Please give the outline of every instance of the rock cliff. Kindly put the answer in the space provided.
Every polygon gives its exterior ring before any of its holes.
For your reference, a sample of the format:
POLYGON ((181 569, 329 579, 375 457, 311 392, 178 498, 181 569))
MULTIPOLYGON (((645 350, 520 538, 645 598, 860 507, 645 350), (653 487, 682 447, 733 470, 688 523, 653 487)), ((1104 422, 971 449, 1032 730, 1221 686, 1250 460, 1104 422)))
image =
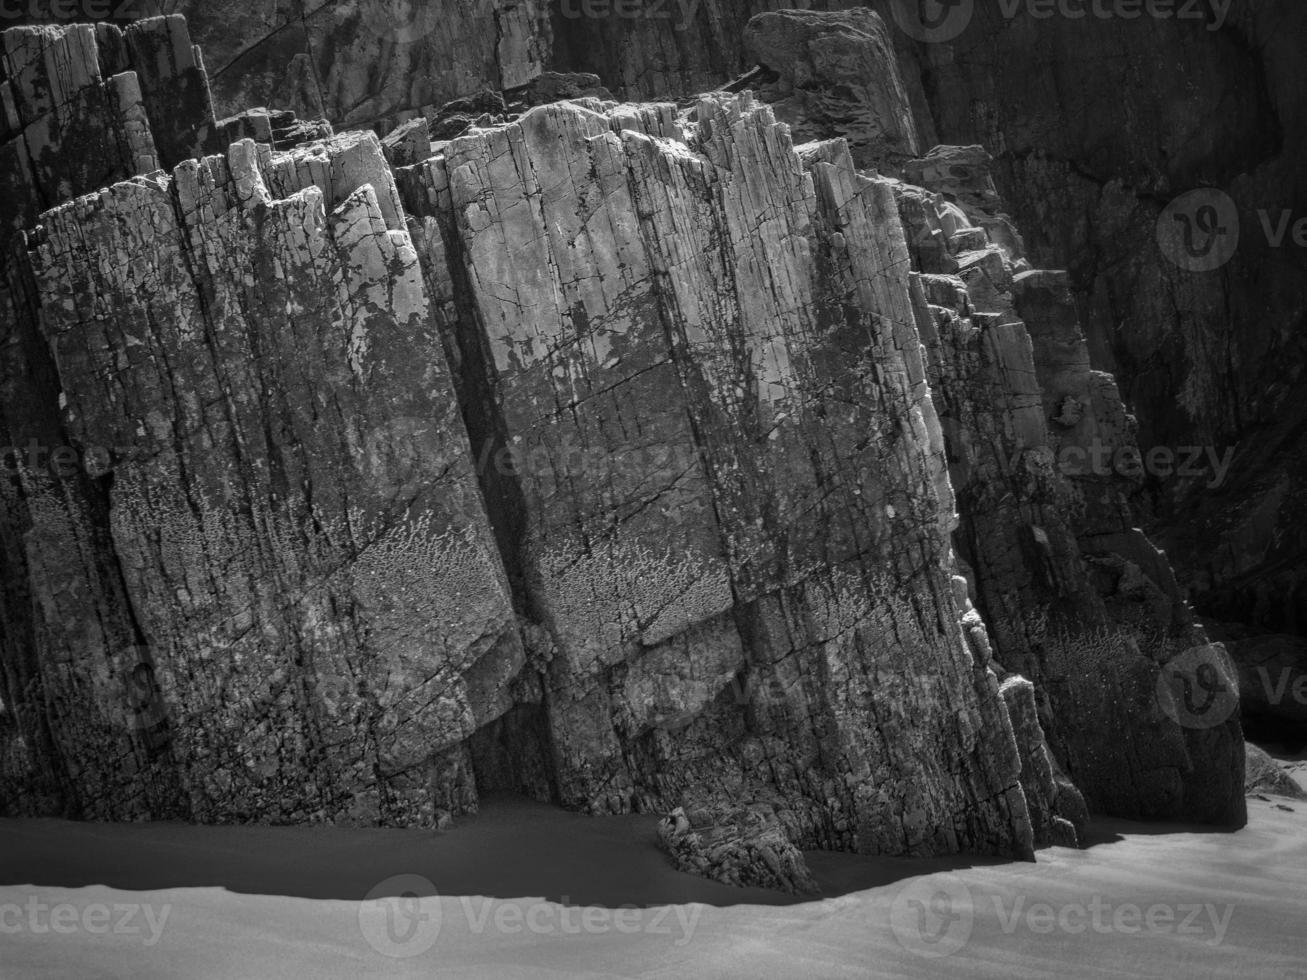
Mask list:
MULTIPOLYGON (((1129 4, 1091 8, 960 2, 940 7, 940 24, 924 25, 913 0, 622 0, 460 0, 438 5, 380 0, 287 4, 263 11, 246 0, 124 0, 101 12, 116 21, 181 11, 209 56, 219 117, 270 104, 344 127, 371 126, 384 135, 395 123, 506 92, 510 101, 555 73, 592 73, 622 99, 688 99, 748 72, 747 82, 794 131, 796 141, 844 136, 858 166, 899 164, 938 145, 981 145, 994 155, 993 176, 1036 267, 1063 270, 1095 371, 1111 372, 1135 418, 1141 466, 1128 500, 1132 525, 1146 528, 1171 556, 1180 585, 1244 665, 1257 659, 1254 640, 1280 634, 1301 639, 1304 624, 1301 419, 1307 174, 1298 52, 1307 40, 1307 11, 1290 0, 1161 5, 1158 16, 1141 16, 1129 4), (1188 222, 1210 264, 1195 270, 1183 254, 1178 222, 1188 222), (863 29, 868 10, 880 15, 890 32, 863 29), (1195 222, 1211 213, 1226 218, 1205 234, 1195 222), (891 60, 900 67, 898 79, 875 67, 891 60)), ((22 16, 62 24, 60 6, 32 0, 22 16)))
MULTIPOLYGON (((1243 747, 1233 700, 1200 719, 1175 708, 1169 684, 1230 665, 1192 620, 1165 559, 1130 521, 1131 480, 1063 466, 1066 447, 1133 447, 1133 428, 1110 377, 1093 371, 1065 274, 1036 270, 978 147, 928 149, 911 121, 911 95, 879 19, 859 14, 839 41, 853 66, 883 73, 853 101, 880 107, 882 124, 843 135, 844 111, 780 77, 686 102, 629 104, 590 96, 538 105, 549 86, 460 119, 454 139, 437 139, 425 115, 385 139, 262 111, 219 120, 183 18, 4 32, 6 267, 0 364, 7 443, 0 793, 5 810, 94 816, 436 825, 491 790, 514 790, 593 812, 769 813, 777 842, 883 854, 1030 853, 1036 845, 1073 842, 1089 808, 1134 816, 1243 822, 1243 747), (892 158, 897 178, 867 169, 892 158)), ((500 69, 534 49, 504 16, 495 54, 500 69)), ((530 78, 496 79, 478 67, 489 88, 520 89, 530 78)))

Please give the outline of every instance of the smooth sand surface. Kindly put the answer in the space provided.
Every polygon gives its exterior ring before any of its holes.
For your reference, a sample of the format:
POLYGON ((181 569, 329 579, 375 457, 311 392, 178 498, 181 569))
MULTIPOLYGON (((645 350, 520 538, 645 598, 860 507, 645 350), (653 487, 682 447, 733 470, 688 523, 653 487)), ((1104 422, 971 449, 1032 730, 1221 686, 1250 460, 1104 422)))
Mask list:
POLYGON ((808 856, 828 898, 803 903, 767 891, 730 888, 673 871, 653 846, 653 818, 586 818, 524 801, 496 799, 446 832, 289 828, 82 824, 51 820, 0 820, 0 978, 296 978, 415 977, 458 978, 668 977, 813 978, 855 977, 958 978, 1151 977, 1307 980, 1307 804, 1250 799, 1250 824, 1236 834, 1115 822, 1097 824, 1094 844, 1085 850, 1043 849, 1037 862, 878 859, 832 853, 808 856), (416 895, 365 901, 378 885, 384 895, 416 895))

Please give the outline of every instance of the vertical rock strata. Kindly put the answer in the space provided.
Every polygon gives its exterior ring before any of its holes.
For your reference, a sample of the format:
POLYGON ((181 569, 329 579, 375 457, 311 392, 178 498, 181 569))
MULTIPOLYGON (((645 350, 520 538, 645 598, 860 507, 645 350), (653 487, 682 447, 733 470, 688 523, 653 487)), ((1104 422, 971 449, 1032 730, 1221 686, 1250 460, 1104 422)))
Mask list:
MULTIPOLYGON (((704 1, 694 9, 689 31, 675 18, 653 16, 655 0, 640 5, 649 16, 557 17, 553 29, 554 68, 596 72, 622 98, 674 97, 707 89, 750 69, 749 83, 817 110, 795 123, 822 126, 859 104, 868 107, 849 127, 851 142, 874 113, 843 46, 852 6, 878 12, 890 34, 924 150, 936 143, 982 144, 995 155, 994 174, 1039 269, 1066 269, 1064 295, 1073 301, 1096 367, 1111 372, 1137 419, 1140 452, 1160 454, 1129 497, 1131 512, 1169 554, 1177 576, 1214 632, 1226 637, 1243 670, 1254 670, 1260 643, 1301 641, 1307 619, 1307 574, 1303 572, 1307 455, 1302 451, 1307 252, 1291 233, 1307 210, 1307 106, 1299 68, 1307 27, 1303 4, 1238 1, 1142 16, 1044 16, 1031 4, 940 4, 936 31, 926 31, 912 3, 899 0, 817 0, 778 14, 774 0, 704 1), (1214 206, 1223 218, 1215 234, 1182 239, 1197 213, 1214 206)), ((1292 730, 1268 718, 1267 739, 1291 737, 1292 730)))
POLYGON ((1025 817, 1008 728, 988 665, 973 660, 961 633, 950 580, 952 508, 939 432, 909 302, 906 254, 889 190, 856 174, 843 143, 812 148, 808 168, 768 109, 745 96, 704 101, 684 123, 667 106, 599 111, 572 103, 541 107, 511 125, 454 140, 433 161, 403 171, 406 198, 450 209, 441 250, 463 261, 469 295, 457 328, 490 380, 491 404, 512 460, 518 513, 491 515, 515 523, 522 549, 523 605, 547 627, 554 645, 543 691, 563 801, 602 810, 663 807, 685 796, 724 801, 750 794, 779 799, 795 836, 811 844, 893 853, 1009 847, 1025 817))
MULTIPOLYGON (((921 151, 937 143, 981 143, 997 155, 996 176, 1040 267, 1064 269, 1097 366, 1114 372, 1127 402, 1138 411, 1140 448, 1192 460, 1158 465, 1131 500, 1132 509, 1170 553, 1182 582, 1230 640, 1302 633, 1307 613, 1300 512, 1307 480, 1296 435, 1301 429, 1305 251, 1293 235, 1307 199, 1307 169, 1297 135, 1307 131, 1298 64, 1307 24, 1302 4, 1239 2, 1161 10, 1158 17, 1043 17, 1025 5, 951 5, 938 31, 925 33, 906 0, 626 0, 614 4, 555 0, 448 0, 440 5, 385 0, 257 5, 250 0, 142 0, 113 8, 116 17, 168 10, 187 14, 210 59, 216 101, 225 114, 268 101, 343 125, 379 127, 496 89, 518 90, 559 72, 594 72, 623 99, 680 98, 718 86, 761 62, 748 80, 795 129, 796 141, 846 135, 859 167, 884 161, 917 136, 921 151), (1238 240, 1195 239, 1191 247, 1230 245, 1234 254, 1212 253, 1221 269, 1193 270, 1158 230, 1191 218, 1203 203, 1218 205, 1238 240), (901 88, 884 68, 900 66, 901 88)), ((50 0, 25 0, 20 15, 63 23, 68 9, 50 0)))
MULTIPOLYGON (((1162 558, 1114 510, 1118 489, 1077 484, 1052 467, 1048 378, 1073 378, 1094 419, 1126 421, 1109 379, 1081 372, 1076 323, 1055 274, 1029 271, 1010 222, 942 194, 864 173, 843 138, 802 144, 750 93, 706 96, 690 109, 574 99, 435 142, 420 122, 385 146, 370 133, 331 135, 265 113, 217 124, 193 81, 169 87, 163 65, 204 74, 170 18, 131 44, 111 29, 5 33, 6 52, 44 43, 49 77, 84 80, 78 91, 126 93, 102 138, 119 148, 102 178, 70 169, 71 122, 49 109, 46 134, 21 146, 24 207, 7 216, 3 421, 13 446, 68 447, 67 473, 22 452, 5 480, 0 806, 9 812, 426 825, 475 808, 482 792, 511 789, 594 812, 757 809, 794 845, 887 854, 1029 853, 1035 844, 1074 842, 1084 804, 1143 815, 1239 820, 1225 783, 1242 777, 1225 753, 1238 721, 1198 737, 1162 717, 1151 695, 1161 656, 1138 645, 1077 659, 1047 638, 1065 625, 1145 626, 1198 643, 1162 558), (148 84, 101 80, 113 58, 157 66, 148 84)), ((5 93, 23 77, 9 60, 5 93)), ((942 187, 924 163, 914 178, 942 187)), ((910 133, 893 152, 918 152, 910 133)))
POLYGON ((989 178, 989 156, 979 147, 940 147, 904 168, 926 188, 893 182, 913 258, 918 322, 927 348, 962 518, 956 540, 979 607, 991 625, 997 661, 1035 682, 1042 702, 1040 717, 1055 753, 1095 809, 1135 817, 1173 817, 1239 823, 1245 818, 1239 781, 1241 738, 1237 716, 1213 717, 1214 725, 1185 725, 1162 709, 1163 667, 1209 642, 1185 604, 1166 559, 1132 523, 1128 497, 1139 481, 1100 461, 1137 452, 1133 426, 1111 376, 1093 371, 1064 273, 1033 270, 989 178), (1096 725, 1113 736, 1086 738, 1096 725))
POLYGON ((75 698, 64 697, 68 677, 86 684, 85 663, 125 659, 127 668, 146 662, 110 539, 107 496, 92 475, 104 462, 101 453, 72 445, 59 416, 60 378, 37 326, 37 290, 22 249, 21 232, 47 207, 134 174, 144 174, 213 148, 213 119, 203 65, 188 40, 184 20, 178 17, 143 20, 123 31, 109 25, 14 29, 0 35, 3 71, 0 92, 0 250, 5 257, 0 285, 0 426, 5 447, 0 530, 5 542, 0 602, 0 694, 7 745, 5 771, 16 775, 6 793, 14 809, 43 811, 66 807, 91 815, 184 813, 173 771, 155 751, 120 724, 107 728, 87 718, 75 698))
POLYGON ((41 326, 59 369, 66 429, 77 444, 117 448, 110 493, 113 541, 136 617, 151 654, 160 718, 136 718, 167 745, 199 818, 301 820, 345 817, 417 823, 434 804, 427 770, 432 754, 463 740, 494 707, 470 697, 467 675, 488 657, 508 675, 522 661, 503 573, 488 533, 453 390, 428 311, 415 251, 398 213, 393 182, 374 135, 350 134, 282 156, 242 140, 220 155, 180 164, 171 175, 125 181, 47 213, 30 243, 41 302, 41 326))

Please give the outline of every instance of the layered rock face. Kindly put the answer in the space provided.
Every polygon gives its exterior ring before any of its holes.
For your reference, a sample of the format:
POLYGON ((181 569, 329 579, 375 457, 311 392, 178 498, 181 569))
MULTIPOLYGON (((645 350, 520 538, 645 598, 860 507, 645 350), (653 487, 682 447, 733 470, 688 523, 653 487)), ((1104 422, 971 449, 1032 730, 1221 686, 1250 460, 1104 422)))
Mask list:
POLYGON ((928 46, 924 52, 931 112, 941 140, 982 143, 996 152, 995 175, 1036 263, 1065 267, 1097 367, 1114 372, 1139 421, 1139 441, 1145 455, 1159 449, 1163 463, 1150 467, 1133 504, 1141 519, 1151 522, 1203 614, 1273 633, 1301 633, 1305 618, 1301 506, 1303 487, 1301 432, 1304 294, 1307 255, 1290 232, 1307 205, 1307 173, 1303 166, 1304 99, 1295 66, 1307 29, 1301 4, 1234 2, 1221 18, 1209 7, 1201 19, 1000 18, 980 5, 969 27, 949 44, 928 46), (1198 263, 1175 248, 1188 223, 1198 263), (1205 206, 1233 219, 1199 227, 1205 206))
MULTIPOLYGON (((0 426, 5 436, 3 602, 4 692, 8 771, 20 773, 18 807, 43 810, 64 805, 71 779, 85 779, 90 796, 111 792, 101 781, 116 782, 119 769, 129 773, 130 793, 155 812, 169 812, 171 774, 152 763, 148 747, 132 743, 125 732, 81 731, 77 709, 70 706, 66 732, 46 715, 64 716, 54 691, 46 700, 44 676, 88 657, 97 660, 140 643, 108 534, 107 500, 70 441, 60 418, 60 385, 55 365, 37 326, 38 295, 20 235, 44 208, 135 173, 146 173, 215 147, 216 128, 205 75, 180 17, 138 24, 124 32, 109 25, 5 31, 0 102, 4 107, 0 206, 4 272, 0 287, 0 391, 0 426), (35 478, 43 483, 39 500, 22 485, 35 478), (71 515, 58 502, 66 496, 74 502, 71 515)), ((94 452, 95 466, 105 465, 103 454, 94 452)))
POLYGON ((111 541, 149 657, 134 665, 110 663, 92 705, 114 704, 114 684, 128 669, 138 689, 152 666, 158 699, 133 718, 167 746, 199 817, 231 818, 249 814, 298 820, 354 814, 415 822, 431 804, 426 770, 432 752, 464 739, 499 709, 500 690, 523 661, 503 573, 488 532, 454 392, 429 318, 414 246, 404 227, 376 137, 351 134, 289 156, 273 157, 249 141, 175 169, 171 179, 149 177, 118 184, 46 214, 30 245, 41 304, 41 327, 59 370, 66 430, 74 445, 116 447, 109 497, 111 541))
MULTIPOLYGON (((426 825, 475 808, 480 793, 510 789, 594 812, 747 810, 774 815, 776 842, 883 854, 1028 853, 1037 843, 1073 843, 1090 806, 1131 815, 1242 822, 1242 746, 1236 714, 1200 729, 1164 712, 1156 694, 1170 659, 1204 644, 1161 557, 1129 523, 1120 478, 1066 473, 1055 451, 1097 433, 1129 443, 1129 424, 1109 379, 1091 372, 1064 279, 1034 270, 990 183, 983 150, 921 154, 892 70, 871 91, 892 131, 802 143, 750 92, 712 94, 685 108, 583 99, 463 118, 459 137, 435 141, 424 118, 381 141, 263 112, 219 123, 203 99, 164 122, 137 74, 145 112, 109 117, 105 136, 129 147, 103 180, 29 179, 30 211, 15 215, 4 362, 10 444, 69 448, 71 467, 23 451, 6 483, 3 804, 11 812, 426 825), (890 145, 913 184, 858 169, 890 145)), ((7 31, 6 51, 39 51, 27 76, 7 65, 7 91, 29 100, 79 63, 82 92, 98 88, 116 30, 7 31)), ((85 115, 54 116, 50 137, 25 136, 28 156, 55 161, 85 115)), ((179 18, 142 22, 127 31, 172 38, 170 51, 190 50, 179 18)), ((798 89, 764 90, 789 114, 798 89)), ((887 51, 874 19, 857 28, 887 51)))
MULTIPOLYGON (((17 673, 5 703, 46 717, 18 719, 29 740, 45 726, 77 806, 86 814, 117 817, 178 812, 202 819, 358 819, 418 823, 437 805, 466 805, 455 783, 432 795, 431 752, 457 742, 502 708, 503 687, 524 660, 502 568, 490 537, 458 408, 391 177, 376 137, 354 133, 281 157, 244 140, 218 156, 185 160, 166 177, 147 155, 149 173, 48 211, 25 245, 36 321, 56 374, 59 443, 21 438, 22 417, 9 422, 17 453, 7 490, 14 495, 33 617, 9 634, 17 673)), ((40 92, 67 60, 97 54, 92 30, 9 33, 10 51, 40 52, 28 62, 58 70, 10 76, 22 96, 40 92)), ((139 32, 186 37, 179 18, 145 25, 139 32)), ((24 369, 19 348, 9 360, 16 380, 24 369)))
POLYGON ((762 61, 770 73, 752 81, 803 138, 846 135, 861 166, 862 128, 894 107, 883 100, 885 75, 865 69, 886 56, 854 43, 860 6, 883 17, 910 111, 882 136, 896 145, 915 130, 919 155, 938 143, 981 144, 996 155, 995 178, 1038 267, 1063 270, 1097 370, 1113 371, 1137 416, 1142 454, 1161 453, 1130 499, 1135 525, 1148 525, 1175 561, 1182 584, 1238 651, 1246 633, 1301 636, 1304 622, 1301 445, 1304 250, 1294 230, 1307 213, 1299 53, 1307 36, 1307 12, 1294 2, 1163 5, 1161 15, 1046 15, 1029 3, 948 5, 939 29, 923 30, 910 0, 815 0, 794 6, 841 12, 842 29, 814 28, 778 0, 639 0, 617 4, 572 0, 512 5, 498 1, 446 5, 440 16, 413 5, 368 0, 254 12, 247 0, 183 5, 219 72, 216 88, 225 113, 267 101, 342 124, 385 123, 490 88, 513 88, 548 69, 593 72, 622 98, 687 97, 721 85, 762 61), (1159 224, 1182 236, 1177 220, 1191 224, 1191 246, 1217 258, 1212 269, 1195 271, 1175 248, 1159 242, 1159 224), (1196 223, 1212 202, 1230 220, 1204 234, 1196 223))
POLYGON ((548 0, 443 0, 439 4, 412 0, 297 0, 288 4, 261 5, 242 0, 207 2, 151 0, 114 0, 71 7, 59 0, 27 0, 6 13, 6 26, 27 22, 66 27, 71 19, 98 21, 103 27, 120 26, 163 15, 183 15, 208 58, 219 116, 231 116, 257 106, 274 105, 309 119, 327 117, 340 128, 382 125, 485 89, 498 90, 523 87, 544 72, 552 44, 548 0))
MULTIPOLYGON (((1303 5, 1287 2, 1196 5, 1170 16, 1044 16, 1028 5, 954 5, 940 31, 921 31, 908 2, 868 0, 889 26, 923 151, 938 142, 983 145, 995 154, 994 179, 1022 231, 1033 265, 1067 270, 1067 298, 1074 303, 1096 369, 1113 372, 1137 420, 1141 464, 1125 463, 1141 476, 1129 500, 1134 524, 1147 526, 1172 557, 1182 585, 1248 671, 1274 635, 1301 637, 1307 614, 1302 563, 1304 314, 1307 253, 1296 230, 1307 213, 1307 172, 1301 140, 1306 109, 1297 67, 1307 28, 1303 5)), ((716 65, 733 64, 742 72, 758 61, 774 72, 820 83, 806 101, 857 104, 847 80, 836 80, 848 63, 817 40, 847 32, 828 19, 820 28, 800 15, 765 14, 773 5, 760 2, 747 7, 758 16, 743 33, 696 30, 678 36, 660 19, 612 18, 576 30, 617 35, 606 47, 554 42, 568 67, 597 71, 627 94, 678 84, 700 89, 716 65), (771 39, 787 19, 788 50, 771 39), (623 51, 624 65, 610 64, 615 50, 623 51)), ((1302 726, 1280 726, 1267 731, 1293 738, 1302 726)))
POLYGON ((916 269, 918 326, 930 358, 932 383, 950 450, 952 479, 962 517, 956 548, 969 570, 975 602, 989 623, 997 661, 1038 685, 1041 721, 1059 757, 1097 810, 1137 815, 1199 811, 1212 818, 1239 805, 1237 788, 1226 776, 1241 751, 1234 726, 1194 730, 1154 711, 1159 669, 1209 641, 1184 603, 1166 559, 1131 522, 1128 501, 1136 482, 1093 462, 1100 447, 1110 455, 1137 454, 1133 426, 1111 377, 1092 370, 1064 273, 1033 270, 990 178, 988 154, 980 147, 940 148, 904 168, 920 184, 894 184, 916 269), (1110 717, 1121 739, 1085 739, 1081 733, 1110 717))
POLYGON ((992 678, 964 646, 948 577, 952 509, 940 438, 908 299, 906 269, 883 254, 903 244, 873 230, 894 220, 889 189, 857 177, 842 145, 815 147, 809 172, 767 109, 743 97, 701 104, 684 128, 667 106, 597 112, 575 106, 535 109, 514 125, 453 141, 434 159, 400 174, 406 200, 456 219, 428 221, 430 246, 462 259, 468 290, 456 356, 464 369, 495 378, 482 403, 514 461, 514 480, 491 505, 518 557, 527 608, 538 611, 554 639, 546 693, 562 800, 619 810, 633 792, 643 807, 658 807, 687 793, 730 799, 780 792, 801 840, 874 849, 948 845, 938 831, 967 797, 991 798, 963 833, 989 835, 990 806, 1007 811, 1000 766, 1011 765, 992 678), (968 756, 989 758, 961 795, 947 772, 968 756), (899 754, 889 746, 928 731, 935 748, 899 754), (963 701, 935 700, 943 688, 963 693, 963 701))
MULTIPOLYGON (((905 0, 819 1, 794 5, 815 11, 867 6, 888 23, 924 150, 938 142, 984 145, 997 156, 996 178, 1039 266, 1066 269, 1097 367, 1115 372, 1139 418, 1142 449, 1184 453, 1198 448, 1198 464, 1156 466, 1134 505, 1141 517, 1155 523, 1205 613, 1266 632, 1301 634, 1304 612, 1300 508, 1303 497, 1301 430, 1304 295, 1301 286, 1307 253, 1292 232, 1307 212, 1307 179, 1301 135, 1307 106, 1298 79, 1299 52, 1307 38, 1307 14, 1300 3, 1241 1, 1139 13, 1127 8, 1072 17, 1027 5, 959 4, 941 7, 934 31, 905 0), (1198 269, 1158 235, 1178 219, 1191 222, 1191 246, 1213 262, 1198 269), (1193 225, 1203 205, 1217 206, 1224 223, 1193 225), (1231 469, 1209 464, 1205 454, 1238 449, 1231 469)), ((806 30, 789 31, 786 46, 774 43, 777 21, 760 24, 774 3, 727 4, 707 0, 695 9, 689 30, 677 18, 596 12, 591 18, 556 17, 553 42, 557 65, 596 72, 627 98, 699 90, 761 63, 782 74, 798 66, 810 80, 847 67, 837 50, 793 49, 806 30), (816 73, 802 70, 816 52, 824 64, 816 73)), ((828 83, 805 95, 815 102, 850 93, 828 83)))

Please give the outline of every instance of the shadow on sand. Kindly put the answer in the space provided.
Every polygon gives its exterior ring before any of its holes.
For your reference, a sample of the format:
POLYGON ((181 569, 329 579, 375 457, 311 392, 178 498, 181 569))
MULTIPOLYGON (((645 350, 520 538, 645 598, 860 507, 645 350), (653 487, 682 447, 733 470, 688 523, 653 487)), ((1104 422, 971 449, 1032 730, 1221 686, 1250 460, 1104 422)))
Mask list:
MULTIPOLYGON (((358 901, 391 876, 415 874, 428 878, 441 895, 479 895, 500 898, 541 897, 566 905, 641 906, 698 902, 717 906, 795 904, 804 900, 765 889, 732 887, 676 871, 655 844, 657 817, 646 815, 592 818, 517 797, 496 796, 483 800, 480 814, 460 819, 447 831, 248 826, 198 826, 176 823, 108 824, 46 819, 0 820, 0 885, 27 884, 50 887, 102 885, 129 891, 192 887, 222 887, 237 893, 358 901)), ((969 867, 1010 863, 1005 859, 963 855, 924 859, 869 857, 846 853, 808 852, 809 863, 827 898, 889 884, 914 876, 969 867)))

